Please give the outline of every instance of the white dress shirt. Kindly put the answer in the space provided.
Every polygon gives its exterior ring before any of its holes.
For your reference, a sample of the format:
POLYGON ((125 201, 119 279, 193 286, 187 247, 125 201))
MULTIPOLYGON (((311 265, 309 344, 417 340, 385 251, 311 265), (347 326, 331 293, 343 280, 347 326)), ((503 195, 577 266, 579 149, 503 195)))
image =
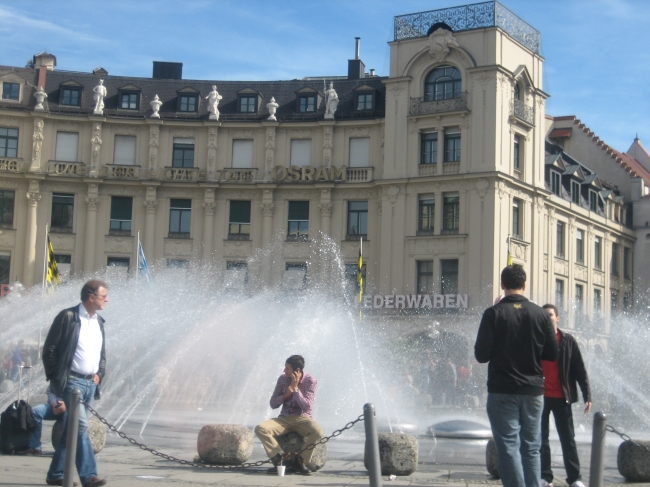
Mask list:
POLYGON ((98 372, 103 342, 102 335, 96 313, 91 317, 85 308, 82 302, 79 306, 79 315, 81 323, 78 342, 73 359, 71 370, 83 375, 92 375, 98 372))

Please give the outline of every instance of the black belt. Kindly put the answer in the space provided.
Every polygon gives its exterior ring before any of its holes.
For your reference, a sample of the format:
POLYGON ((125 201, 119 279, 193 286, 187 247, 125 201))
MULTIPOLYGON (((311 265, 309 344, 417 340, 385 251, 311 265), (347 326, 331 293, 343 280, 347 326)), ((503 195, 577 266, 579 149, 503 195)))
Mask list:
POLYGON ((70 371, 70 375, 80 378, 91 380, 94 378, 94 374, 86 375, 84 375, 74 371, 70 371))

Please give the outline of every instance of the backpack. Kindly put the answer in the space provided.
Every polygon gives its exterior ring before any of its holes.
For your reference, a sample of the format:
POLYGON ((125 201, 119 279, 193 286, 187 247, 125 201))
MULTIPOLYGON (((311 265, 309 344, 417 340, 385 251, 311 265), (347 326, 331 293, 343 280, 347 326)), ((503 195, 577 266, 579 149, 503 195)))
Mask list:
POLYGON ((5 454, 14 454, 29 448, 29 438, 30 432, 35 428, 36 423, 31 406, 24 400, 12 402, 5 411, 0 414, 0 451, 5 454))

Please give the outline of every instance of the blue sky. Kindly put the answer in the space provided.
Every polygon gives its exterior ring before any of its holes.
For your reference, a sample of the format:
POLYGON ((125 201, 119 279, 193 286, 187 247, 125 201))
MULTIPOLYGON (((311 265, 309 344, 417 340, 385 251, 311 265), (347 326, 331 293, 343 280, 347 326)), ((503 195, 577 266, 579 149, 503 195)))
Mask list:
MULTIPOLYGON (((469 3, 449 0, 356 0, 320 2, 308 0, 227 0, 217 1, 197 0, 175 1, 168 0, 52 1, 23 0, 19 2, 0 0, 0 35, 3 41, 0 65, 22 66, 36 53, 45 50, 57 56, 57 69, 89 72, 100 65, 114 75, 150 77, 153 60, 183 61, 183 77, 189 79, 238 80, 288 79, 322 75, 346 75, 347 60, 354 56, 354 36, 361 37, 361 57, 368 69, 375 68, 378 75, 387 75, 389 67, 389 42, 393 37, 393 16, 469 3)), ((552 96, 546 104, 549 115, 576 115, 601 138, 618 150, 626 151, 636 134, 650 148, 650 127, 647 122, 650 105, 650 36, 646 31, 650 20, 650 0, 502 0, 503 4, 541 32, 542 45, 541 52, 545 59, 543 89, 552 96)))

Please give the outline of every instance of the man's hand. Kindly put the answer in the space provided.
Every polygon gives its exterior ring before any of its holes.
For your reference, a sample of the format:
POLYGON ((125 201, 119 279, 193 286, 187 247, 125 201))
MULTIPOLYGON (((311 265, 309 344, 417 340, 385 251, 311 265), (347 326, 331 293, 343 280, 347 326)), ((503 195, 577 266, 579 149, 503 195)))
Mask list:
POLYGON ((100 378, 98 374, 94 374, 93 379, 93 381, 97 386, 100 382, 100 378))
POLYGON ((52 406, 54 415, 59 415, 63 414, 66 410, 65 403, 62 401, 57 401, 57 403, 52 406))
POLYGON ((591 402, 587 402, 586 401, 585 406, 584 414, 586 414, 590 412, 592 405, 592 403, 591 402))
POLYGON ((294 371, 291 377, 292 381, 290 386, 288 387, 293 391, 291 392, 295 392, 298 388, 298 385, 300 381, 301 377, 302 374, 300 372, 294 371))

